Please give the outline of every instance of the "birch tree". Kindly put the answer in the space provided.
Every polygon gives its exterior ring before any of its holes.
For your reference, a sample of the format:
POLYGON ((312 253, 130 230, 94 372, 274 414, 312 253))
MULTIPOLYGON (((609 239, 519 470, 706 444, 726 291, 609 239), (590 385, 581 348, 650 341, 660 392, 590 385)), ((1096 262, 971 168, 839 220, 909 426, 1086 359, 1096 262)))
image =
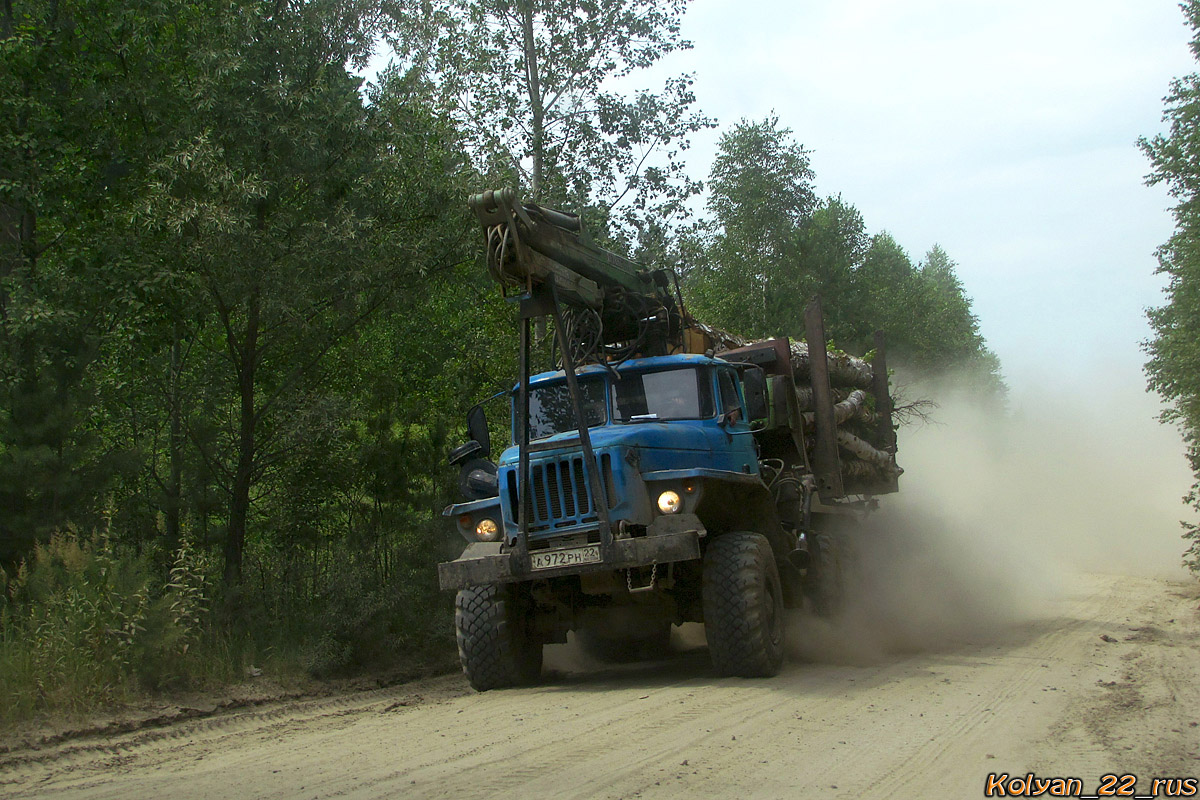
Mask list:
POLYGON ((629 234, 684 214, 683 202, 700 188, 685 174, 683 158, 691 134, 712 123, 693 108, 695 98, 690 74, 667 78, 659 91, 625 89, 634 73, 653 65, 672 52, 692 47, 679 33, 686 0, 480 0, 428 0, 420 15, 397 14, 392 39, 403 68, 420 80, 464 132, 466 144, 478 168, 493 181, 515 180, 528 198, 552 206, 590 209, 629 234))

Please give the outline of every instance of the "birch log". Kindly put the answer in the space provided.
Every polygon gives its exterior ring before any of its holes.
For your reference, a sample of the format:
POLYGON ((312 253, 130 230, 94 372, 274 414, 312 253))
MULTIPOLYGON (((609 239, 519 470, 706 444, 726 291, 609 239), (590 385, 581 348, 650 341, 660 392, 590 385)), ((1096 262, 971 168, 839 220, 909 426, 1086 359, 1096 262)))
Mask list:
MULTIPOLYGON (((866 405, 867 394, 862 390, 855 389, 846 399, 833 405, 836 424, 840 425, 851 419, 857 418, 869 422, 872 417, 866 405)), ((803 415, 806 424, 815 424, 815 412, 808 412, 803 415)), ((808 393, 811 397, 811 388, 807 388, 808 393)))
POLYGON ((875 448, 864 440, 844 430, 837 430, 837 441, 838 445, 859 459, 885 472, 895 471, 897 468, 891 455, 875 448))
MULTIPOLYGON (((827 348, 827 361, 829 366, 830 382, 832 386, 848 386, 867 391, 872 389, 873 369, 869 363, 845 353, 827 348)), ((791 342, 791 358, 794 375, 798 379, 807 379, 810 374, 809 350, 806 342, 791 342)))

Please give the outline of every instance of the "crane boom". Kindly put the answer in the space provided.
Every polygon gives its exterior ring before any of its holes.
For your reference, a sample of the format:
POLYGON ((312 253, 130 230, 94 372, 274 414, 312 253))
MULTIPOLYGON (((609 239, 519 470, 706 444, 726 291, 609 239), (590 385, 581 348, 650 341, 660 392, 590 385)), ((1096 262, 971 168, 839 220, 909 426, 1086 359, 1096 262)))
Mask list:
POLYGON ((683 315, 672 271, 652 270, 592 242, 579 216, 523 202, 515 190, 507 188, 475 194, 468 201, 485 231, 488 271, 505 292, 511 288, 525 295, 552 285, 565 308, 564 313, 580 362, 618 360, 633 355, 664 354, 683 345, 683 315))

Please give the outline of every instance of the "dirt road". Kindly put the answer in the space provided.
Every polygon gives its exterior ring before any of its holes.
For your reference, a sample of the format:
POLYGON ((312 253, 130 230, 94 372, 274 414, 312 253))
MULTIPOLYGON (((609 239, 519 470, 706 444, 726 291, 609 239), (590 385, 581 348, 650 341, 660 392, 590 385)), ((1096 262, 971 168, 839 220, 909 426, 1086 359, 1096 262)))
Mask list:
POLYGON ((1081 778, 1088 793, 1105 773, 1136 773, 1145 792, 1152 777, 1200 776, 1200 593, 1194 583, 1088 575, 1071 583, 1048 614, 967 640, 959 635, 915 653, 878 655, 863 663, 791 663, 772 680, 714 680, 703 648, 687 650, 666 661, 615 668, 572 669, 569 654, 553 654, 544 686, 476 695, 458 675, 339 698, 279 704, 105 738, 86 738, 0 756, 0 796, 103 798, 682 797, 981 797, 988 773, 1081 778))

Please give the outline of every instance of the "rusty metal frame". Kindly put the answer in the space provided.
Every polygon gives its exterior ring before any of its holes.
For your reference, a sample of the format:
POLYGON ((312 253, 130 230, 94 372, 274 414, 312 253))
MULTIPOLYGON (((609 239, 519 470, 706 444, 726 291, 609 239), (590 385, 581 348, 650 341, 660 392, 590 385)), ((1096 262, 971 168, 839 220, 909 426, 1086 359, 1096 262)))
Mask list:
POLYGON ((582 398, 575 372, 575 364, 562 320, 556 284, 552 281, 548 283, 551 314, 555 327, 555 332, 561 355, 565 375, 572 401, 573 408, 579 427, 580 441, 584 457, 584 466, 599 517, 602 561, 611 561, 613 541, 607 496, 602 483, 598 460, 593 449, 587 424, 583 413, 582 398))
MULTIPOLYGON (((880 330, 874 333, 874 357, 872 361, 873 376, 872 391, 876 399, 877 433, 883 451, 891 454, 893 465, 897 451, 897 440, 893 422, 893 402, 890 394, 886 355, 886 342, 884 332, 880 330)), ((898 491, 898 476, 892 474, 884 483, 880 493, 893 492, 898 491)))
POLYGON ((886 351, 885 333, 881 330, 874 333, 874 357, 872 361, 873 377, 872 391, 876 400, 876 412, 878 419, 878 436, 884 451, 894 455, 897 451, 896 434, 893 425, 893 403, 890 395, 886 351))
POLYGON ((602 563, 612 560, 613 538, 607 496, 583 411, 582 397, 562 319, 557 287, 554 281, 535 284, 520 302, 520 336, 518 404, 519 425, 518 460, 518 482, 520 489, 518 512, 518 535, 512 545, 512 570, 514 574, 528 574, 530 570, 529 551, 529 521, 531 516, 532 490, 530 478, 529 395, 531 348, 530 323, 535 318, 549 316, 554 321, 556 338, 560 352, 584 458, 584 468, 599 520, 601 555, 602 563))
POLYGON ((821 304, 819 296, 811 301, 805 310, 805 330, 809 356, 810 376, 814 402, 816 440, 813 457, 813 466, 821 499, 824 503, 831 503, 845 494, 842 480, 840 462, 837 446, 837 432, 829 373, 821 304))

